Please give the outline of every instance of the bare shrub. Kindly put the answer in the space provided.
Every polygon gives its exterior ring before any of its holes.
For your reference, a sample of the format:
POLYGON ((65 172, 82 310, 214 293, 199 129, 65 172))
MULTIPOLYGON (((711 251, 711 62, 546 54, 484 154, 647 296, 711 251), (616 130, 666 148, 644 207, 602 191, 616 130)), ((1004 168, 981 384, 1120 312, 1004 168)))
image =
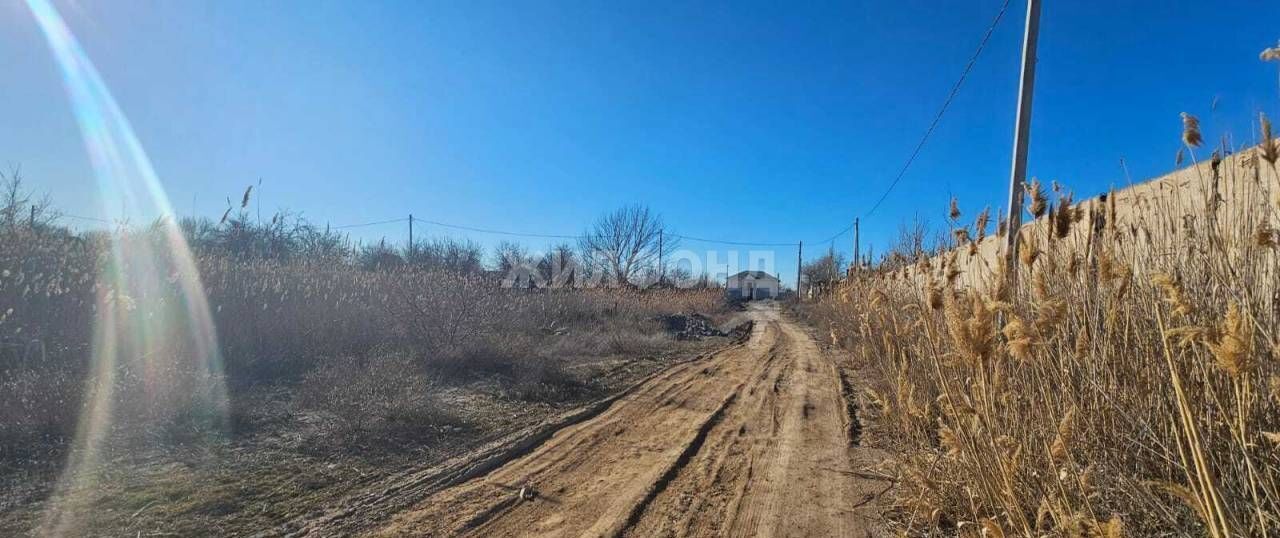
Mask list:
POLYGON ((433 397, 439 386, 429 376, 421 362, 406 354, 391 353, 362 358, 352 357, 332 358, 305 376, 298 389, 295 401, 300 410, 326 413, 336 419, 339 438, 351 441, 369 442, 373 440, 398 441, 439 433, 442 427, 456 426, 460 421, 433 397))

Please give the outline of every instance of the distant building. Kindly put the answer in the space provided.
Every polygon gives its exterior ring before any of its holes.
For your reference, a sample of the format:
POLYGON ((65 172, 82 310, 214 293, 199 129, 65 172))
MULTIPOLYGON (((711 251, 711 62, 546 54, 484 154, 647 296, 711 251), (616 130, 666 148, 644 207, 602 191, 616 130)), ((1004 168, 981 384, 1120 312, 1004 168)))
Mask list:
POLYGON ((762 271, 743 271, 728 277, 726 285, 726 293, 730 299, 741 300, 777 299, 781 287, 779 278, 762 271))

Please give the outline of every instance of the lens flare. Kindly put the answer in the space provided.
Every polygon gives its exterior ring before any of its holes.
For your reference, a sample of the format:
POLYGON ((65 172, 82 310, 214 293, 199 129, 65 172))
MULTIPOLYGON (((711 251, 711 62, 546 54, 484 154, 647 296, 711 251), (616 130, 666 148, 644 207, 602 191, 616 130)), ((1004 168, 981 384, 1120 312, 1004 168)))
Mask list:
POLYGON ((156 219, 148 228, 132 231, 123 227, 103 238, 110 256, 101 262, 97 279, 97 299, 90 373, 85 386, 85 400, 73 445, 56 492, 44 515, 41 533, 55 536, 84 534, 92 521, 89 505, 100 477, 114 455, 143 448, 158 435, 177 430, 215 435, 225 430, 227 401, 215 329, 196 265, 159 179, 129 123, 96 70, 50 0, 26 0, 48 42, 59 67, 90 158, 105 212, 120 221, 137 216, 156 219))

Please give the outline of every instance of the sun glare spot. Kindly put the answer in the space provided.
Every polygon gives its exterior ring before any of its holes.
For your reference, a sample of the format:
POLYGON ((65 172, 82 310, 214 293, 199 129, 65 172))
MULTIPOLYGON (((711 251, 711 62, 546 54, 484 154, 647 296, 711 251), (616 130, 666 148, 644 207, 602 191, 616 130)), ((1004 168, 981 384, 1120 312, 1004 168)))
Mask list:
POLYGON ((144 215, 156 219, 144 229, 119 229, 99 240, 109 242, 110 257, 99 262, 91 374, 85 381, 88 398, 76 430, 76 438, 54 498, 46 512, 41 531, 47 535, 76 535, 85 532, 87 507, 98 478, 116 455, 146 448, 148 441, 178 429, 217 435, 225 429, 227 400, 216 333, 196 266, 162 186, 138 138, 93 65, 54 6, 47 0, 26 0, 47 40, 61 72, 93 168, 104 210, 108 215, 144 215))

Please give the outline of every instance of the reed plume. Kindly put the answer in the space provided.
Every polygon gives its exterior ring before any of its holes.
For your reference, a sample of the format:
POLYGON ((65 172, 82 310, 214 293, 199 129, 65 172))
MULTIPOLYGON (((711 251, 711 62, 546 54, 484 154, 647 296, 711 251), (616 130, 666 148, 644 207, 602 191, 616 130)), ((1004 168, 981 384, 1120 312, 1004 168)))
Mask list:
POLYGON ((1271 122, 1264 113, 1259 112, 1260 125, 1261 129, 1261 145, 1259 153, 1262 159, 1269 163, 1274 170, 1277 159, 1280 154, 1280 147, 1277 147, 1277 142, 1274 136, 1271 122))
POLYGON ((1065 238, 1070 232, 1073 223, 1078 220, 1072 207, 1072 194, 1068 193, 1059 198, 1057 210, 1053 220, 1055 234, 1058 239, 1065 238))
POLYGON ((1265 61, 1280 61, 1280 44, 1277 44, 1277 46, 1264 49, 1260 54, 1260 60, 1265 61))
POLYGON ((1252 368, 1254 363, 1252 352, 1253 337, 1252 326, 1246 319, 1237 303, 1233 302, 1229 305, 1227 312, 1214 332, 1214 339, 1209 343, 1209 347, 1219 366, 1233 378, 1238 377, 1252 368))
POLYGON ((1203 140, 1200 129, 1200 124, 1197 117, 1182 111, 1181 115, 1183 126, 1182 140, 1188 147, 1193 148, 1199 147, 1203 144, 1203 140))
POLYGON ((1174 313, 1181 316, 1189 316, 1194 310, 1188 301, 1179 280, 1174 276, 1164 273, 1158 273, 1152 277, 1152 283, 1164 294, 1166 303, 1172 307, 1174 313))
POLYGON ((1036 218, 1043 216, 1047 208, 1047 197, 1044 191, 1043 186, 1038 179, 1033 178, 1031 182, 1026 186, 1026 190, 1031 202, 1029 209, 1030 213, 1036 218))
POLYGON ((980 212, 975 220, 974 226, 977 236, 977 241, 982 241, 986 236, 986 232, 990 222, 990 208, 988 205, 980 212))

